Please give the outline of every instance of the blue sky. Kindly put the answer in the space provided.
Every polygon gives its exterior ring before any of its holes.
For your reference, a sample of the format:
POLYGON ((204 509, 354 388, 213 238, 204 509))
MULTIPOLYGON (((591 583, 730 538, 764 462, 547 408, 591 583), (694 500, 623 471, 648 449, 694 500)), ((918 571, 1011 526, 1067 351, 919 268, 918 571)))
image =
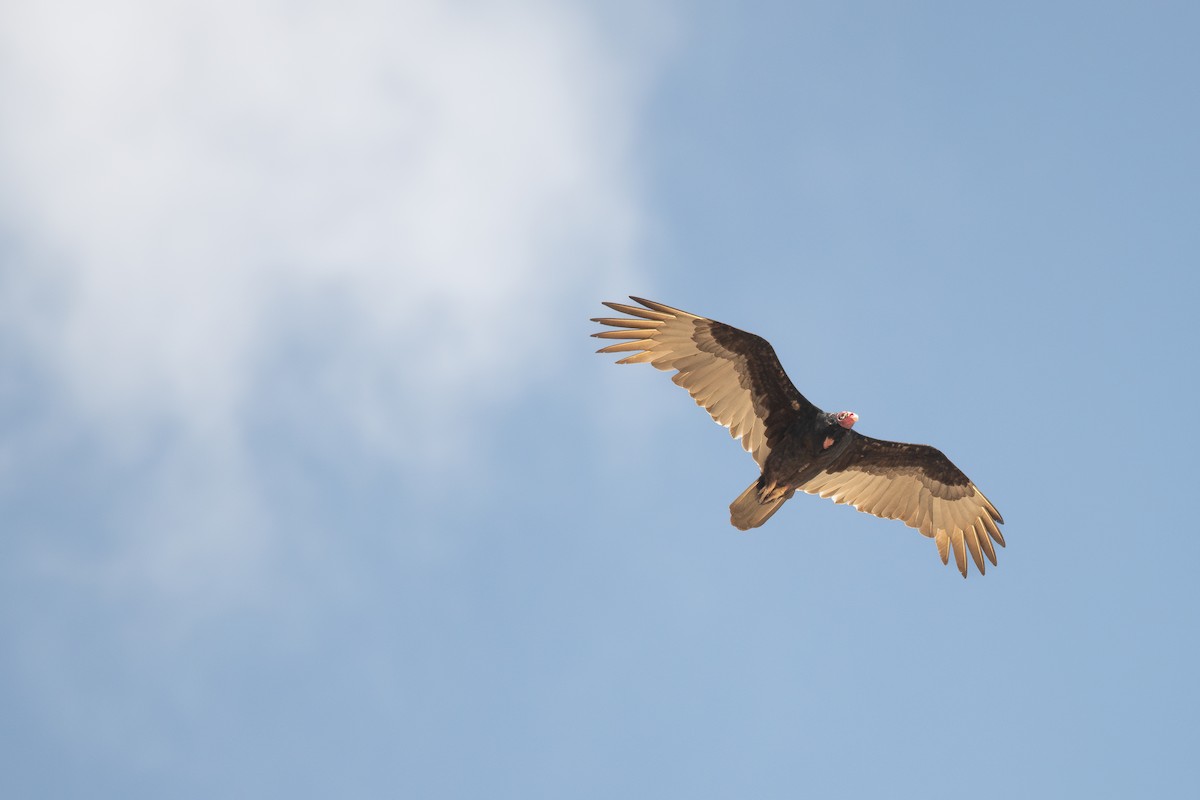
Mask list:
POLYGON ((1199 15, 1190 4, 511 4, 167 4, 130 0, 106 9, 64 0, 0 10, 0 99, 8 109, 0 133, 0 492, 5 534, 0 540, 0 792, 11 797, 933 797, 1190 796, 1197 781, 1197 528, 1193 521, 1197 334, 1199 15), (752 460, 660 372, 591 354, 600 300, 645 295, 767 336, 801 391, 822 408, 856 410, 864 434, 938 445, 984 489, 1008 520, 998 566, 964 581, 912 530, 807 496, 794 499, 763 528, 743 535, 728 525, 727 505, 756 474, 752 460))

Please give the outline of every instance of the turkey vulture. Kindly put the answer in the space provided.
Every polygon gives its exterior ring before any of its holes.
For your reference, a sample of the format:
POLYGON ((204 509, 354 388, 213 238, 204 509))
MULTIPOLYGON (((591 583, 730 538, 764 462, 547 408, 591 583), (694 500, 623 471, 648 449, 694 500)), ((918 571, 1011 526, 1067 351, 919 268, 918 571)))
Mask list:
POLYGON ((640 307, 605 301, 604 306, 629 317, 592 319, 613 329, 592 334, 597 338, 627 340, 601 348, 597 353, 632 353, 615 363, 648 363, 661 370, 676 370, 671 380, 682 387, 754 457, 762 472, 730 505, 731 523, 743 531, 763 524, 798 490, 828 498, 882 518, 900 520, 934 540, 944 565, 952 547, 959 572, 967 577, 969 552, 980 574, 985 574, 984 556, 996 565, 994 541, 1004 547, 1001 513, 941 451, 930 446, 884 441, 862 435, 852 429, 859 416, 849 411, 826 413, 807 400, 792 384, 770 344, 759 336, 649 300, 631 297, 640 307))

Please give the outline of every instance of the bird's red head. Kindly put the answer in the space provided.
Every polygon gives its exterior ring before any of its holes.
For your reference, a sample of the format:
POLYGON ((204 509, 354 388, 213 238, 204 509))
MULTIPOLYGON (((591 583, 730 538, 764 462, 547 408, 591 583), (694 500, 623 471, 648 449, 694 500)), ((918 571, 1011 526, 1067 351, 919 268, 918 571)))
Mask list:
POLYGON ((842 411, 837 414, 835 418, 838 424, 844 428, 849 429, 860 419, 856 413, 848 411, 842 411))

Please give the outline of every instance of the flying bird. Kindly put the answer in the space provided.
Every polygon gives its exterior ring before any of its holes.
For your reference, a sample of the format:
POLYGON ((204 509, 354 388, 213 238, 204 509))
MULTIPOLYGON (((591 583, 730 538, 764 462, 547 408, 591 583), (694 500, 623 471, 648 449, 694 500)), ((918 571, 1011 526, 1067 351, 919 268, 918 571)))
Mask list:
POLYGON ((683 388, 752 455, 762 472, 730 505, 731 523, 743 531, 763 525, 797 490, 827 498, 881 518, 897 519, 934 540, 944 565, 952 548, 957 567, 965 579, 968 571, 968 552, 981 575, 985 573, 985 559, 997 564, 993 541, 1004 547, 1001 514, 965 474, 935 447, 874 439, 852 430, 859 416, 851 411, 827 413, 810 402, 794 387, 770 344, 763 338, 722 323, 642 298, 630 297, 642 307, 610 302, 602 304, 628 317, 592 319, 613 329, 592 334, 597 338, 627 340, 601 348, 598 353, 631 353, 615 363, 648 363, 660 370, 676 370, 672 381, 683 388))

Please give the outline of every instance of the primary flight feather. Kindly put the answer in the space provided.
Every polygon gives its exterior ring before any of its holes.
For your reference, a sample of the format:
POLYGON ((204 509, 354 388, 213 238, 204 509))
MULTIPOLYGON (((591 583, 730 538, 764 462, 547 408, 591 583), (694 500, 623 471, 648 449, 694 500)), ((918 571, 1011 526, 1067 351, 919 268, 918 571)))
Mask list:
POLYGON ((859 417, 850 411, 826 413, 808 401, 792 384, 769 343, 760 337, 725 324, 652 301, 632 297, 641 307, 609 302, 603 304, 627 317, 592 319, 614 329, 592 334, 598 338, 623 340, 599 349, 599 353, 630 353, 616 363, 648 363, 661 370, 676 370, 672 381, 681 386, 751 453, 762 473, 730 506, 732 524, 743 531, 764 524, 797 490, 826 497, 879 517, 899 520, 935 540, 941 560, 947 564, 952 549, 959 572, 966 578, 969 554, 981 575, 985 572, 985 558, 996 565, 994 543, 1005 546, 999 526, 1004 520, 991 501, 942 453, 934 447, 873 439, 852 430, 859 417))

